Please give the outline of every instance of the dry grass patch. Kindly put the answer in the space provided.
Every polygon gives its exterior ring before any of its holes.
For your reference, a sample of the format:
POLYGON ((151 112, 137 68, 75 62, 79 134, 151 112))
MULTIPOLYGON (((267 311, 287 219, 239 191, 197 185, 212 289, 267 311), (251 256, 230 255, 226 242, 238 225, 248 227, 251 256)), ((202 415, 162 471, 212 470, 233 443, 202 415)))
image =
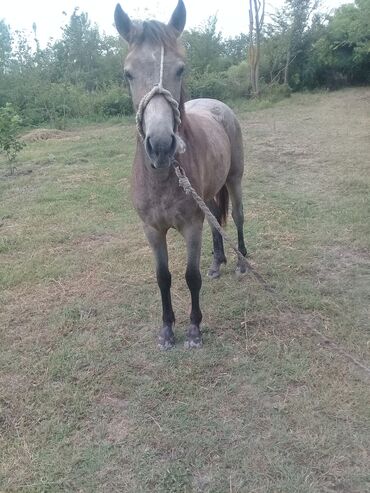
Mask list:
POLYGON ((65 139, 73 140, 75 141, 80 139, 80 137, 72 132, 69 132, 56 129, 46 129, 48 128, 42 129, 36 129, 29 132, 23 135, 22 138, 25 142, 30 143, 44 141, 48 140, 65 139))

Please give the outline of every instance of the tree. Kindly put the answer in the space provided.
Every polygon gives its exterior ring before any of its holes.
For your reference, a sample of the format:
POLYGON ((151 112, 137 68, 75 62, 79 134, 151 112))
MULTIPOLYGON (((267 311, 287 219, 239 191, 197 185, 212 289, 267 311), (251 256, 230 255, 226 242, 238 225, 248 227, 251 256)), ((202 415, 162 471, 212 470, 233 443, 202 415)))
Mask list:
POLYGON ((370 0, 356 0, 354 4, 350 4, 344 5, 335 11, 335 14, 330 18, 328 23, 324 32, 314 45, 313 55, 315 60, 316 67, 324 78, 330 78, 330 84, 334 89, 341 80, 347 83, 366 83, 370 82, 370 0))
POLYGON ((311 15, 318 5, 318 0, 285 0, 285 4, 283 8, 279 10, 273 18, 273 24, 271 27, 272 32, 279 35, 283 44, 285 55, 283 83, 288 85, 289 81, 289 72, 291 64, 295 59, 303 50, 305 32, 308 26, 308 22, 311 15))
POLYGON ((5 24, 4 20, 0 20, 0 74, 4 74, 8 67, 9 67, 12 50, 12 38, 9 26, 5 24))
POLYGON ((98 85, 98 60, 102 53, 102 42, 99 31, 96 25, 92 26, 86 12, 80 12, 77 6, 71 16, 68 23, 62 30, 62 39, 53 46, 55 61, 54 67, 56 80, 61 80, 65 82, 69 82, 75 85, 82 84, 89 90, 95 90, 98 85))
POLYGON ((250 73, 252 92, 255 96, 259 96, 259 75, 260 53, 261 35, 264 22, 265 4, 265 0, 249 0, 249 55, 250 73))
POLYGON ((242 33, 232 38, 229 38, 224 41, 224 56, 226 56, 232 65, 238 64, 246 60, 248 52, 249 40, 249 35, 242 33))
POLYGON ((194 75, 201 75, 208 71, 215 71, 227 68, 225 65, 224 48, 221 33, 216 31, 217 20, 217 16, 211 16, 204 25, 200 28, 184 32, 183 36, 183 40, 187 49, 187 54, 190 64, 191 69, 194 75))

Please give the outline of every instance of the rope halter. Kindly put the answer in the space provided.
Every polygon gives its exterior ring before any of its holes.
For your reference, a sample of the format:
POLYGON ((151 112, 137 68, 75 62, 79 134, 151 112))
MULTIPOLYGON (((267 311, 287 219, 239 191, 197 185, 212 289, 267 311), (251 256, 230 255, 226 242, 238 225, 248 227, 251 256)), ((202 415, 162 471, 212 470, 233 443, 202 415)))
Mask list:
POLYGON ((164 47, 162 44, 161 49, 160 74, 158 83, 145 95, 144 95, 139 104, 136 116, 136 127, 143 141, 145 140, 145 133, 143 128, 144 114, 146 108, 152 98, 158 94, 164 97, 171 107, 173 112, 175 125, 174 134, 175 132, 178 145, 178 152, 185 152, 185 145, 180 137, 176 133, 181 123, 179 104, 169 91, 163 87, 164 56, 164 47))

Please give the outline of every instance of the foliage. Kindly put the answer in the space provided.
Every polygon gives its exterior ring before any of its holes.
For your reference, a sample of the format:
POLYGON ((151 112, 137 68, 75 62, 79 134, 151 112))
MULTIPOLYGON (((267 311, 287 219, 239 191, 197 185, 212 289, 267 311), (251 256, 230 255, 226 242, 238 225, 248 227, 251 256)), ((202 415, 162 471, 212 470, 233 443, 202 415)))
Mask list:
POLYGON ((248 64, 246 60, 238 64, 230 67, 227 72, 227 84, 229 93, 228 97, 230 98, 249 97, 251 92, 250 76, 250 72, 248 64))
POLYGON ((329 21, 321 36, 317 39, 312 52, 313 63, 317 77, 317 82, 321 84, 324 80, 328 80, 332 85, 337 86, 339 81, 347 84, 370 83, 370 0, 356 0, 355 4, 343 5, 329 21))
MULTIPOLYGON (((47 124, 62 128, 70 118, 96 119, 130 114, 133 110, 128 90, 123 79, 122 62, 128 47, 117 37, 101 34, 97 26, 91 23, 87 13, 81 12, 76 8, 63 28, 61 38, 41 49, 37 37, 37 26, 33 25, 35 39, 32 45, 24 33, 11 30, 4 20, 0 20, 0 107, 10 103, 21 117, 23 125, 47 124)), ((330 16, 320 14, 316 9, 316 0, 285 0, 284 7, 277 12, 261 34, 260 81, 262 97, 269 92, 268 86, 280 94, 290 93, 290 89, 297 90, 319 87, 333 88, 346 84, 365 84, 370 82, 370 0, 356 0, 354 4, 343 5, 330 16), (283 88, 278 90, 276 84, 283 84, 283 88)), ((252 97, 250 67, 247 58, 249 40, 246 34, 224 40, 218 30, 216 17, 211 17, 201 27, 184 32, 183 41, 187 51, 188 65, 187 82, 189 97, 210 97, 229 100, 252 97)))
POLYGON ((314 11, 316 6, 315 2, 307 0, 303 2, 294 0, 286 0, 285 7, 274 16, 273 21, 266 29, 263 52, 262 72, 266 80, 284 82, 296 90, 323 86, 334 88, 344 84, 350 84, 369 83, 370 77, 370 0, 358 0, 353 4, 344 5, 335 11, 333 15, 326 16, 314 11))
POLYGON ((10 162, 14 161, 18 153, 25 146, 24 142, 20 141, 18 137, 20 127, 21 123, 21 119, 14 109, 12 105, 8 103, 5 107, 0 108, 0 151, 5 152, 7 158, 10 162))
POLYGON ((216 30, 217 18, 213 16, 209 18, 207 22, 200 28, 184 32, 183 39, 187 52, 187 56, 192 70, 192 74, 196 77, 200 74, 215 72, 222 70, 230 66, 231 62, 227 57, 225 51, 225 46, 223 42, 221 34, 216 30))
POLYGON ((232 65, 238 64, 247 59, 247 55, 249 43, 249 35, 242 33, 233 38, 227 38, 223 43, 223 48, 225 55, 228 59, 232 65))
POLYGON ((226 78, 224 73, 207 72, 205 73, 194 76, 189 80, 188 85, 188 91, 192 99, 193 98, 202 98, 206 97, 218 99, 223 99, 227 91, 227 85, 226 78))
POLYGON ((96 99, 94 105, 94 111, 98 114, 110 117, 108 116, 128 115, 132 114, 133 110, 131 99, 127 93, 123 91, 121 87, 117 86, 114 86, 105 91, 102 91, 96 95, 96 99))
POLYGON ((4 74, 4 73, 7 68, 11 53, 12 49, 12 39, 9 26, 2 20, 0 18, 0 74, 4 74))
POLYGON ((297 79, 297 68, 300 64, 301 58, 306 51, 307 34, 310 30, 308 25, 310 16, 317 6, 317 0, 285 0, 285 5, 272 16, 272 21, 267 27, 266 34, 267 42, 264 50, 268 64, 269 75, 272 83, 276 79, 286 85, 290 83, 293 87, 298 88, 300 82, 300 78, 297 79))

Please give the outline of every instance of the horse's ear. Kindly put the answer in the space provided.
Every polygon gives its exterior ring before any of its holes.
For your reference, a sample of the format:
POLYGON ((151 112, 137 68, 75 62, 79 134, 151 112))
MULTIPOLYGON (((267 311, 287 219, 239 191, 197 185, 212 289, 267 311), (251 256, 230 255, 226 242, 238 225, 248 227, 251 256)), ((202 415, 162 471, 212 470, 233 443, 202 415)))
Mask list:
POLYGON ((133 25, 128 15, 125 13, 120 4, 117 4, 115 10, 114 15, 115 25, 120 35, 128 42, 130 42, 131 35, 133 27, 133 25))
POLYGON ((173 27, 174 28, 178 31, 179 35, 181 34, 185 26, 186 20, 186 9, 183 0, 179 0, 177 5, 174 11, 168 24, 168 25, 173 27))

